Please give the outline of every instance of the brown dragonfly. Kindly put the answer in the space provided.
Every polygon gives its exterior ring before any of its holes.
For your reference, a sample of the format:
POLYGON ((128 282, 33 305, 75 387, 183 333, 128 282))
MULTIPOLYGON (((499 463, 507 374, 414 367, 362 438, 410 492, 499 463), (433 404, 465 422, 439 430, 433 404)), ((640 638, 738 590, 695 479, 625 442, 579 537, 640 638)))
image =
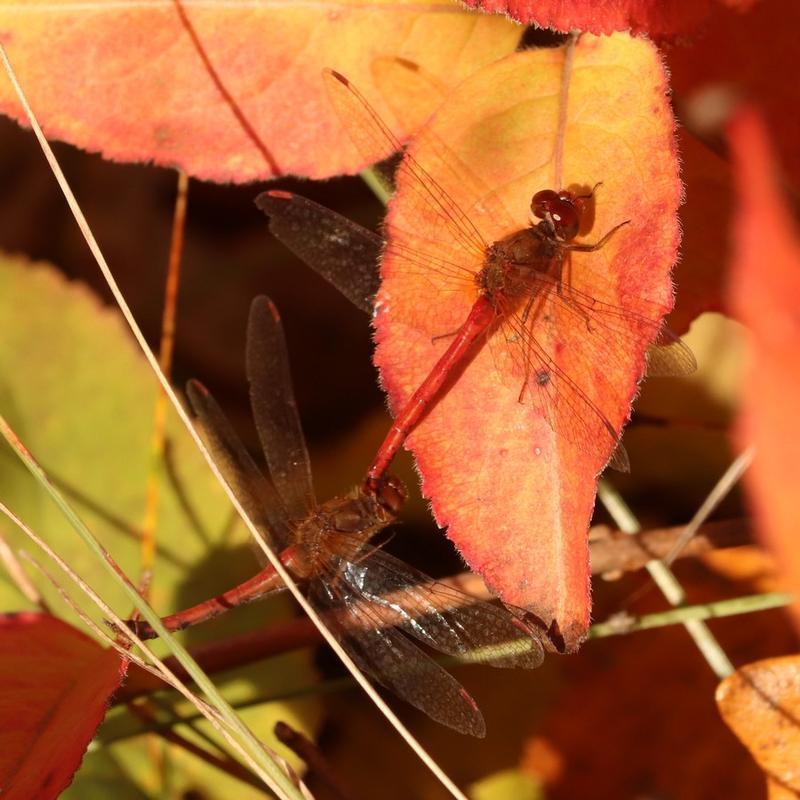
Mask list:
MULTIPOLYGON (((433 338, 448 341, 424 381, 397 412, 394 423, 369 468, 365 485, 375 491, 401 444, 437 398, 447 379, 466 362, 474 347, 487 340, 501 342, 513 366, 513 379, 520 382, 519 402, 533 402, 555 433, 588 454, 602 453, 616 469, 628 470, 627 455, 619 443, 621 410, 629 406, 628 389, 611 384, 605 373, 621 374, 634 368, 634 356, 649 344, 648 374, 683 375, 695 370, 694 357, 681 340, 661 323, 667 307, 627 292, 623 305, 613 304, 614 291, 607 276, 581 262, 579 281, 570 266, 571 253, 599 251, 628 221, 622 221, 595 242, 577 241, 594 202, 594 190, 540 188, 529 195, 530 226, 520 229, 495 193, 481 183, 443 141, 426 127, 406 151, 395 175, 411 213, 406 215, 406 225, 420 224, 422 229, 400 227, 392 213, 385 239, 304 198, 281 191, 265 192, 255 202, 269 216, 272 233, 363 310, 372 312, 380 281, 377 263, 389 259, 396 270, 424 279, 444 292, 470 291, 475 299, 461 326, 433 338), (435 173, 449 175, 451 184, 473 200, 472 208, 482 208, 483 223, 476 222, 433 177, 435 173), (506 233, 500 239, 480 227, 487 222, 506 233), (426 150, 428 161, 420 162, 414 154, 426 150)), ((356 88, 339 73, 329 72, 326 77, 331 98, 352 140, 364 154, 387 156, 402 149, 401 144, 356 88)))
MULTIPOLYGON (((441 666, 420 648, 416 641, 442 653, 495 666, 535 668, 543 661, 543 649, 538 633, 507 608, 480 601, 405 564, 373 542, 374 537, 394 521, 406 495, 402 486, 394 477, 386 480, 375 494, 359 489, 319 505, 315 497, 309 458, 292 389, 287 351, 279 315, 267 297, 254 299, 248 323, 246 363, 252 410, 269 474, 262 473, 208 391, 196 381, 189 384, 187 394, 200 431, 225 478, 263 538, 278 554, 333 634, 364 673, 435 720, 460 732, 483 737, 486 728, 478 706, 465 689, 441 666)), ((281 586, 272 568, 267 566, 254 578, 217 597, 163 619, 166 626, 174 631, 207 620, 233 607, 258 598, 281 586)), ((146 623, 132 622, 135 631, 146 638, 155 635, 146 623)))

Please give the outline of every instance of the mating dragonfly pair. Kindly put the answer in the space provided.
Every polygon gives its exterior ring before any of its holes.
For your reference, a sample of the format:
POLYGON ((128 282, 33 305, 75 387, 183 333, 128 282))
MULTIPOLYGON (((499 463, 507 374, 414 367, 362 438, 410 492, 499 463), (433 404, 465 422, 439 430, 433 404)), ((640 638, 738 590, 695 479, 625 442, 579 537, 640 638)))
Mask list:
MULTIPOLYGON (((374 537, 394 521, 405 498, 405 490, 395 478, 387 477, 375 493, 357 489, 350 494, 319 504, 315 498, 310 463, 291 384, 288 357, 279 315, 266 296, 254 299, 248 325, 246 362, 253 415, 269 473, 263 475, 209 392, 197 381, 190 382, 186 392, 199 430, 220 469, 262 537, 301 584, 308 599, 360 669, 370 677, 434 719, 460 732, 482 737, 485 733, 484 719, 470 694, 440 665, 418 647, 414 640, 448 655, 501 667, 538 667, 543 659, 543 648, 537 631, 509 609, 476 599, 413 568, 371 543, 374 537)), ((272 567, 267 567, 252 579, 228 592, 163 619, 167 629, 178 630, 210 619, 234 606, 255 600, 282 586, 272 567)), ((145 622, 130 623, 141 637, 150 638, 154 633, 145 622)))
MULTIPOLYGON (((398 230, 387 241, 307 199, 277 191, 261 194, 256 204, 269 215, 271 231, 361 308, 371 312, 378 285, 377 263, 382 253, 412 272, 428 268, 468 274, 478 299, 425 380, 398 414, 361 487, 350 495, 320 504, 315 501, 308 456, 292 392, 285 345, 278 315, 266 298, 254 300, 248 329, 247 366, 253 412, 270 475, 262 475, 207 391, 193 382, 187 395, 204 435, 230 485, 262 535, 305 588, 307 596, 356 663, 368 675, 439 722, 480 737, 486 729, 477 705, 453 677, 421 650, 414 640, 441 652, 504 667, 537 667, 543 659, 544 628, 532 627, 514 610, 478 601, 417 571, 372 544, 373 537, 394 520, 405 495, 401 485, 387 474, 391 460, 454 371, 481 342, 496 336, 507 344, 523 381, 519 399, 535 402, 557 436, 590 453, 601 449, 614 466, 627 469, 627 457, 619 444, 620 426, 611 423, 602 405, 582 388, 580 375, 569 374, 536 335, 543 324, 566 319, 577 333, 565 345, 580 354, 581 338, 588 341, 588 351, 606 350, 606 357, 623 361, 634 348, 650 342, 649 374, 686 374, 694 369, 694 358, 685 346, 661 324, 663 309, 632 297, 624 308, 577 288, 565 279, 565 266, 572 252, 591 252, 602 247, 624 222, 593 244, 575 241, 593 192, 541 189, 531 196, 532 225, 489 242, 453 200, 408 153, 397 172, 427 212, 437 216, 465 253, 479 254, 480 269, 469 271, 437 251, 421 252, 398 230)), ((370 147, 377 138, 390 153, 401 146, 364 99, 343 77, 330 72, 328 82, 343 119, 349 119, 370 147)), ((276 575, 268 568, 251 580, 215 599, 165 619, 170 628, 186 627, 277 588, 276 575)))

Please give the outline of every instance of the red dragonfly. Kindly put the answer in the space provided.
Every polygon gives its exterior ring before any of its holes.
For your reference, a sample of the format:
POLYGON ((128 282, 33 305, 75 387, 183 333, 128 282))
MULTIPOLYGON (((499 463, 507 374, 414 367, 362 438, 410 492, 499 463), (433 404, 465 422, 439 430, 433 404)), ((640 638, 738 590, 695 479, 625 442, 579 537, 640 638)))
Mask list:
MULTIPOLYGON (((391 221, 385 239, 304 198, 281 191, 266 192, 255 200, 270 218, 270 231, 361 308, 371 313, 380 281, 376 267, 380 258, 391 259, 395 269, 419 276, 426 271, 453 289, 466 278, 478 295, 466 319, 456 331, 443 331, 439 338, 451 340, 422 383, 398 414, 368 471, 365 486, 371 492, 379 486, 394 455, 438 395, 443 384, 481 340, 501 341, 510 357, 515 378, 520 380, 519 401, 534 402, 555 433, 591 455, 603 451, 613 467, 628 470, 628 458, 619 441, 621 424, 611 424, 612 410, 627 405, 589 356, 601 353, 609 366, 627 365, 645 343, 652 343, 648 353, 648 374, 685 375, 696 369, 693 354, 661 323, 666 308, 627 293, 624 307, 602 299, 608 295, 608 278, 581 267, 581 289, 573 282, 569 258, 573 252, 591 252, 602 248, 627 222, 620 223, 594 243, 576 241, 592 208, 595 191, 539 189, 532 194, 529 227, 519 230, 496 195, 483 186, 436 135, 424 128, 415 141, 414 153, 425 145, 430 155, 466 194, 471 193, 484 216, 510 232, 498 241, 486 236, 411 152, 406 151, 396 173, 396 183, 403 186, 409 203, 435 221, 422 233, 402 229, 391 221), (438 228, 446 244, 423 238, 433 228, 438 228), (578 369, 561 366, 563 354, 568 352, 578 369), (590 393, 587 382, 597 384, 590 393)), ((401 144, 360 93, 342 76, 331 71, 327 76, 331 97, 354 143, 365 153, 387 155, 401 149, 401 144)))
MULTIPOLYGON (((268 469, 268 477, 260 471, 209 392, 198 381, 189 383, 187 394, 201 432, 226 479, 266 542, 277 552, 340 643, 363 672, 435 720, 463 733, 484 736, 484 720, 473 699, 458 682, 414 643, 414 639, 440 652, 503 667, 537 668, 544 658, 539 635, 509 610, 477 599, 431 578, 394 557, 371 540, 393 522, 406 494, 399 481, 389 476, 375 494, 359 490, 319 505, 315 498, 308 454, 293 394, 283 330, 276 309, 266 297, 258 297, 252 303, 248 327, 246 361, 252 411, 268 469)), ((203 621, 281 587, 272 567, 266 567, 254 578, 217 597, 163 619, 168 629, 177 630, 203 621)), ((138 634, 148 639, 155 634, 145 622, 130 622, 138 634)))

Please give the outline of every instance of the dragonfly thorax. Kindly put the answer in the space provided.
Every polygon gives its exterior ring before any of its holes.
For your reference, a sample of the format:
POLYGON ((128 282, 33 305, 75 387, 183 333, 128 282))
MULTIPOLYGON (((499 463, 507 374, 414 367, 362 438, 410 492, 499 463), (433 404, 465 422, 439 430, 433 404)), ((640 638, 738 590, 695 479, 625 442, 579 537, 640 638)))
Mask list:
POLYGON ((544 221, 534 226, 518 231, 496 242, 488 248, 484 266, 475 277, 480 291, 491 298, 514 297, 529 294, 531 286, 531 280, 538 273, 548 272, 552 263, 562 256, 562 245, 555 237, 548 223, 544 221))
POLYGON ((333 555, 345 560, 355 560, 371 538, 395 520, 395 515, 374 496, 357 490, 348 496, 334 499, 319 506, 295 527, 293 541, 301 552, 295 563, 298 577, 307 578, 316 575, 322 565, 330 563, 333 555))

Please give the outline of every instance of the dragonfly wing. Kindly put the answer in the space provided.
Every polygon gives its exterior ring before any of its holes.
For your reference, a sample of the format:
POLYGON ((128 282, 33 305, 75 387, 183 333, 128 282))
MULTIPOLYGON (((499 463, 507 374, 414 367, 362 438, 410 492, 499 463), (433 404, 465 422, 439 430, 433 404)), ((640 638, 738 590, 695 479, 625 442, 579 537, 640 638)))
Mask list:
POLYGON ((522 388, 521 400, 533 403, 559 437, 571 442, 586 454, 595 455, 604 448, 611 467, 625 471, 630 468, 627 455, 619 442, 621 431, 629 416, 636 385, 620 378, 630 373, 636 352, 648 352, 649 374, 688 374, 695 368, 695 362, 690 350, 661 323, 665 308, 633 296, 622 298, 622 306, 602 300, 603 285, 598 277, 591 294, 565 282, 557 285, 547 276, 534 276, 530 303, 524 310, 505 314, 501 327, 501 338, 509 345, 504 348, 513 366, 511 372, 522 388))
POLYGON ((282 191, 268 191, 256 197, 256 204, 269 218, 269 230, 290 250, 336 288, 357 307, 369 315, 373 313, 374 299, 380 284, 379 263, 383 242, 381 237, 333 211, 303 197, 282 191))
POLYGON ((541 665, 545 652, 536 633, 505 608, 477 599, 453 587, 435 580, 382 550, 376 550, 364 559, 346 564, 342 579, 350 585, 352 592, 370 601, 373 616, 379 619, 384 627, 395 626, 429 646, 445 654, 498 667, 535 668, 541 665))
POLYGON ((372 605, 351 594, 337 583, 315 581, 310 588, 310 599, 319 610, 325 612, 324 619, 332 632, 359 668, 372 679, 436 721, 462 733, 480 737, 485 736, 485 722, 475 702, 465 689, 450 674, 423 652, 401 632, 393 628, 382 628, 381 618, 373 612, 372 605))
POLYGON ((201 434, 229 486, 233 490, 247 514, 267 543, 274 549, 284 549, 288 540, 288 522, 285 510, 273 486, 259 470, 217 403, 205 387, 199 381, 190 381, 187 386, 187 396, 199 426, 201 434))
POLYGON ((303 519, 315 505, 310 462, 293 392, 287 349, 280 317, 273 303, 266 296, 258 296, 251 303, 247 334, 246 365, 250 388, 250 397, 255 423, 273 483, 280 496, 291 519, 303 519))
POLYGON ((656 339, 648 349, 646 374, 651 377, 656 376, 668 377, 689 375, 696 371, 697 365, 694 355, 679 337, 664 324, 659 331, 656 339))
MULTIPOLYGON (((455 202, 454 197, 472 198, 472 207, 486 208, 486 212, 507 220, 508 213, 494 194, 478 182, 441 139, 425 127, 415 135, 414 151, 425 152, 425 163, 407 151, 397 169, 395 181, 399 187, 403 183, 407 216, 415 226, 409 233, 412 238, 417 231, 416 222, 423 217, 435 221, 440 234, 429 237, 432 242, 449 241, 449 251, 481 260, 489 243, 471 217, 470 209, 455 202)), ((326 85, 331 102, 354 145, 365 158, 381 160, 402 149, 402 144, 361 93, 344 76, 328 70, 325 75, 326 85)))
POLYGON ((585 264, 581 264, 580 270, 575 272, 580 278, 580 287, 569 281, 562 284, 557 299, 590 327, 594 325, 601 334, 605 330, 617 343, 620 350, 629 351, 631 346, 640 347, 643 341, 649 344, 647 374, 651 376, 678 376, 692 374, 698 366, 690 349, 662 321, 667 309, 661 304, 653 302, 632 292, 625 292, 613 297, 609 296, 608 280, 585 264))
MULTIPOLYGON (((507 356, 511 364, 510 371, 514 383, 521 388, 519 398, 521 402, 529 403, 534 407, 556 435, 557 441, 566 441, 593 459, 601 451, 608 464, 623 471, 628 470, 627 455, 620 443, 621 430, 627 419, 630 404, 613 404, 619 389, 610 384, 604 396, 602 377, 593 383, 598 371, 596 366, 587 372, 579 356, 580 366, 577 370, 573 364, 563 365, 554 356, 560 347, 551 338, 560 334, 542 330, 518 313, 510 313, 503 318, 500 334, 505 344, 501 356, 495 355, 496 363, 507 356)), ((502 376, 507 379, 505 366, 498 366, 502 376)), ((546 308, 540 312, 546 317, 552 313, 546 308)))

